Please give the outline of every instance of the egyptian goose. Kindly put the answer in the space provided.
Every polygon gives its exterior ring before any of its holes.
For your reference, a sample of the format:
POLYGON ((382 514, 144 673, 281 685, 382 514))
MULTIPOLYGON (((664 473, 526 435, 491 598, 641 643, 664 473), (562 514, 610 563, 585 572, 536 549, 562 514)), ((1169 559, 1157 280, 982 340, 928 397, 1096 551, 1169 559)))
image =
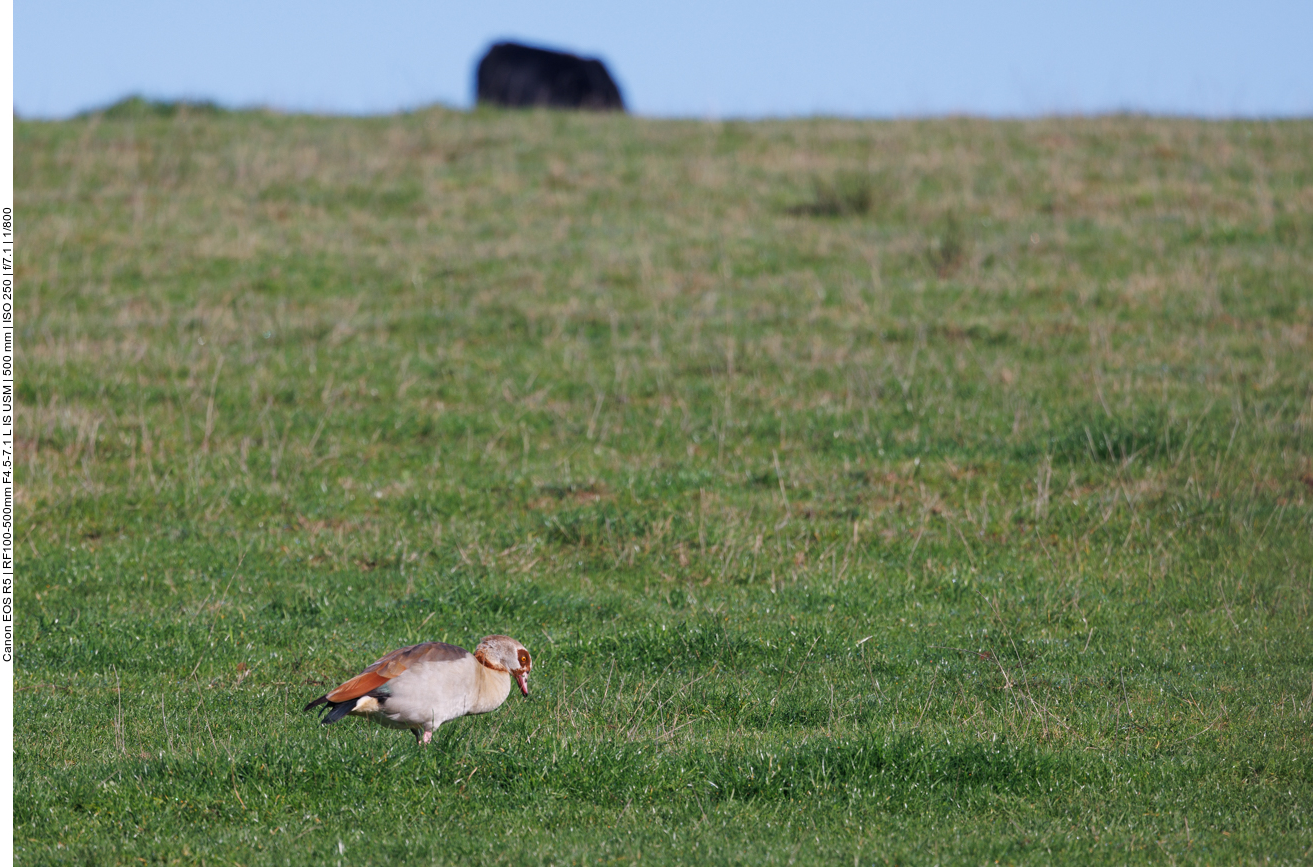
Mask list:
POLYGON ((473 654, 450 644, 430 642, 394 650, 368 667, 365 671, 305 706, 306 712, 320 705, 328 706, 322 724, 331 724, 349 714, 367 717, 386 727, 412 730, 418 743, 427 744, 440 724, 465 715, 491 712, 503 704, 509 694, 513 676, 523 694, 528 696, 527 679, 532 664, 529 652, 517 641, 505 635, 490 635, 480 642, 473 654))

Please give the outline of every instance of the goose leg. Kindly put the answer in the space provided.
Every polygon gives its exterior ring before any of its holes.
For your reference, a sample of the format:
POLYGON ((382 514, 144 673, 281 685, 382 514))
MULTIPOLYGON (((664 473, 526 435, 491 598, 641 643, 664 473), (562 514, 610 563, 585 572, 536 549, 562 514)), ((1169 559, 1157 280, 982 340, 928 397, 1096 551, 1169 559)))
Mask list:
POLYGON ((427 730, 423 731, 422 738, 420 735, 418 729, 416 732, 418 742, 423 745, 427 745, 431 742, 432 732, 427 730))

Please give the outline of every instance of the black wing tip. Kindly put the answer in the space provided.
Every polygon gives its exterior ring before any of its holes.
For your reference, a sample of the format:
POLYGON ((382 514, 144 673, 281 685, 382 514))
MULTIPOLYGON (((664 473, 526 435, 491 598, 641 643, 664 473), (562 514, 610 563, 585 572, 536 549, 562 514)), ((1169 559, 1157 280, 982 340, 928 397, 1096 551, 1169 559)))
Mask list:
POLYGON ((336 703, 326 702, 331 708, 320 723, 323 725, 329 725, 343 718, 353 710, 358 700, 356 699, 351 699, 344 702, 336 703))
POLYGON ((350 713, 357 703, 359 699, 351 699, 341 702, 332 702, 326 695, 313 700, 304 707, 303 711, 310 711, 321 705, 325 706, 326 711, 321 721, 321 725, 329 725, 341 719, 350 713))

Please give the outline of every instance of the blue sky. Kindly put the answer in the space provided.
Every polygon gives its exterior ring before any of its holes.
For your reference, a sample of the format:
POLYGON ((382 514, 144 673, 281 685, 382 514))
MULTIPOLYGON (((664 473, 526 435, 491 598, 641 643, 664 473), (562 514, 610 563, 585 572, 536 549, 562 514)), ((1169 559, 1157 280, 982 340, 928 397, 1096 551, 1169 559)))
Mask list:
POLYGON ((435 103, 469 106, 473 65, 490 42, 508 37, 604 58, 634 112, 652 116, 748 117, 826 114, 879 117, 963 113, 992 116, 1131 111, 1212 116, 1311 116, 1313 107, 1313 2, 1180 2, 1176 0, 1090 3, 936 0, 921 3, 845 2, 776 3, 771 0, 634 4, 516 0, 464 4, 386 0, 364 3, 238 0, 104 3, 79 0, 19 0, 15 5, 15 107, 22 117, 62 117, 136 93, 162 98, 210 99, 231 107, 262 105, 285 110, 359 114, 383 113, 435 103))

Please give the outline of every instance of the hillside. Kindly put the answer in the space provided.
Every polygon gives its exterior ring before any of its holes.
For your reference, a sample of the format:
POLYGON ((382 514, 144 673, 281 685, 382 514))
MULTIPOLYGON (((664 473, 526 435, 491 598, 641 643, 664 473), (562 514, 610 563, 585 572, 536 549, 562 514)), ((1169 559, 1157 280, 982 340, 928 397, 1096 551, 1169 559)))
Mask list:
POLYGON ((686 122, 574 114, 429 111, 367 120, 131 105, 69 122, 15 124, 19 253, 19 590, 15 821, 19 863, 848 863, 1299 863, 1313 848, 1313 143, 1313 124, 1152 119, 686 122), (533 696, 442 728, 430 749, 356 719, 322 728, 300 706, 395 646, 430 639, 471 646, 489 632, 512 634, 534 652, 533 696))

